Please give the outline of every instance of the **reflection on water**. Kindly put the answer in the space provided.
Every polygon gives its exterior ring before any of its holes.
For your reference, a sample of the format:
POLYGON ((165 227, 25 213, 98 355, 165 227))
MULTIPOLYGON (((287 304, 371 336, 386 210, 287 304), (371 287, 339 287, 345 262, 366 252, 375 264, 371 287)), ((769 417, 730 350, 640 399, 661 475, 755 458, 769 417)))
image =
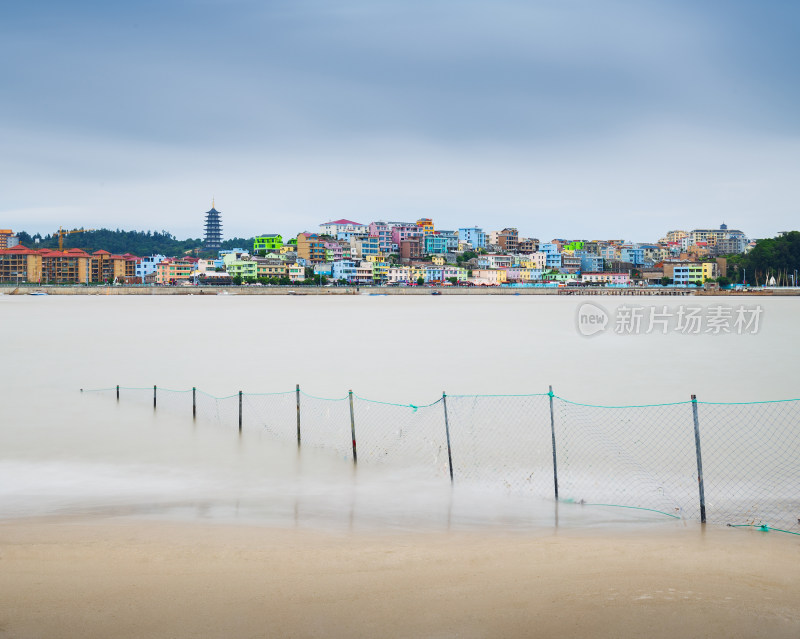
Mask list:
POLYGON ((0 518, 60 515, 83 518, 132 517, 143 519, 172 519, 234 522, 282 527, 318 527, 337 530, 428 530, 490 528, 506 530, 546 529, 555 526, 609 525, 624 522, 674 526, 676 521, 654 514, 562 504, 528 495, 508 495, 491 486, 451 485, 448 476, 432 477, 426 469, 374 467, 363 463, 355 470, 351 462, 323 451, 280 444, 264 434, 247 431, 240 437, 235 429, 221 430, 218 425, 162 413, 154 415, 151 407, 131 405, 122 410, 107 397, 81 397, 86 414, 80 428, 60 432, 63 441, 48 440, 49 455, 0 460, 0 518))
POLYGON ((53 515, 88 517, 184 518, 300 527, 420 529, 491 527, 511 530, 640 522, 661 526, 681 526, 685 523, 656 513, 568 504, 459 481, 452 488, 448 477, 413 468, 397 469, 361 464, 356 473, 345 456, 279 443, 265 431, 251 429, 238 438, 235 422, 225 429, 191 417, 190 402, 183 417, 152 409, 152 405, 81 395, 77 389, 124 384, 143 387, 202 388, 219 394, 293 389, 297 382, 316 394, 342 397, 350 386, 364 396, 421 405, 448 393, 544 392, 551 383, 560 395, 588 402, 620 404, 686 400, 691 392, 710 400, 774 399, 793 396, 800 363, 794 355, 793 300, 765 300, 764 323, 758 336, 657 336, 581 338, 573 322, 580 299, 536 298, 330 298, 222 298, 0 298, 0 317, 7 339, 0 353, 0 514, 1 518, 53 515), (770 353, 770 374, 744 375, 737 363, 760 357, 770 353))

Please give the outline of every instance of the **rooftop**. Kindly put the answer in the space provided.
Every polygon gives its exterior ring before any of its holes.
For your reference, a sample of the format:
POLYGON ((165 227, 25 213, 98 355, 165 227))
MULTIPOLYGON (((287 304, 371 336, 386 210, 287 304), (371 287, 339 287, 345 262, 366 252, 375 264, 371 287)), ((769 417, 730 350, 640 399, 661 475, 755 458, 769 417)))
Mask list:
POLYGON ((332 221, 324 223, 323 225, 329 225, 333 224, 338 225, 347 225, 364 226, 363 224, 349 220, 345 219, 339 219, 341 220, 332 221))

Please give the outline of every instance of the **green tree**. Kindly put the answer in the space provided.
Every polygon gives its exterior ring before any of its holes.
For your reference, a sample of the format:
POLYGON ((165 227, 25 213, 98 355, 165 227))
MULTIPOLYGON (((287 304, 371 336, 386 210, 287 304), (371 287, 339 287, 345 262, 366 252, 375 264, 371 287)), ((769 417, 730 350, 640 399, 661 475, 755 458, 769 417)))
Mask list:
POLYGON ((456 256, 456 260, 459 265, 469 260, 477 257, 479 255, 473 251, 465 251, 461 254, 456 256))
POLYGON ((237 286, 241 286, 243 281, 243 280, 242 276, 237 274, 237 275, 233 276, 232 279, 232 283, 237 286))
POLYGON ((458 284, 458 278, 456 277, 449 277, 448 280, 451 284, 456 285, 458 284))
POLYGON ((670 285, 674 281, 670 278, 666 276, 665 276, 660 279, 660 282, 662 286, 666 286, 670 285))
POLYGON ((425 282, 424 277, 419 277, 417 280, 417 285, 421 286, 425 284, 425 282))

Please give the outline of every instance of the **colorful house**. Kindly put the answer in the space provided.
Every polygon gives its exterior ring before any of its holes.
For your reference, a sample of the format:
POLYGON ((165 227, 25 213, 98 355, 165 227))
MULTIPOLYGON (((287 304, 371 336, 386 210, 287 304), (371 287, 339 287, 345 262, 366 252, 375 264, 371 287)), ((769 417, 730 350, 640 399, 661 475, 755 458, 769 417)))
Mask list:
POLYGON ((448 242, 447 238, 436 234, 426 234, 424 238, 424 253, 429 255, 432 254, 444 254, 448 252, 448 242))
POLYGON ((326 250, 325 243, 318 235, 311 233, 300 233, 297 237, 297 255, 308 263, 313 264, 326 261, 326 250))
POLYGON ((486 248, 488 240, 487 234, 481 229, 477 227, 462 227, 458 229, 458 238, 460 242, 467 242, 474 251, 480 248, 486 248))
POLYGON ((345 219, 334 220, 320 225, 319 227, 321 235, 327 235, 337 239, 340 233, 351 233, 364 234, 368 233, 368 226, 360 223, 345 219))
POLYGON ((472 279, 473 283, 481 285, 501 285, 507 282, 507 271, 504 269, 478 269, 472 271, 472 279))
POLYGON ((421 218, 416 221, 416 225, 421 229, 425 235, 429 235, 435 232, 433 220, 429 218, 421 218))
POLYGON ((254 240, 254 248, 253 246, 254 253, 262 252, 266 253, 279 252, 283 246, 282 236, 279 234, 266 234, 256 237, 254 240))

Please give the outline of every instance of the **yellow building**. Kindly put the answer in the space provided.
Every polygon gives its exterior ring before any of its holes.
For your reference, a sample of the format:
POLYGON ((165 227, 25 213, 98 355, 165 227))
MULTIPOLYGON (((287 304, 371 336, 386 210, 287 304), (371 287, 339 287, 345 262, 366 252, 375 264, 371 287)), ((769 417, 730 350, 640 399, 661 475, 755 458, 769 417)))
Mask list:
POLYGON ((280 263, 273 261, 268 261, 256 260, 256 278, 277 278, 286 277, 289 275, 288 266, 284 263, 280 263))
POLYGON ((432 256, 432 262, 433 264, 438 266, 442 266, 445 264, 445 260, 443 256, 439 254, 432 256))
POLYGON ((0 282, 11 283, 31 282, 39 284, 42 280, 42 256, 37 252, 22 246, 18 246, 11 249, 0 250, 0 282))
POLYGON ((384 255, 366 255, 366 261, 372 263, 373 274, 373 278, 379 280, 384 280, 388 279, 389 267, 389 263, 385 261, 384 255))
POLYGON ((0 250, 8 248, 8 241, 13 235, 13 231, 10 229, 0 229, 0 250))
POLYGON ((196 263, 191 261, 177 260, 167 259, 156 265, 156 270, 155 279, 157 284, 170 284, 178 282, 180 280, 190 280, 195 269, 196 263))
POLYGON ((429 218, 422 218, 416 221, 416 225, 423 229, 423 235, 429 235, 433 234, 435 230, 433 220, 429 218))

